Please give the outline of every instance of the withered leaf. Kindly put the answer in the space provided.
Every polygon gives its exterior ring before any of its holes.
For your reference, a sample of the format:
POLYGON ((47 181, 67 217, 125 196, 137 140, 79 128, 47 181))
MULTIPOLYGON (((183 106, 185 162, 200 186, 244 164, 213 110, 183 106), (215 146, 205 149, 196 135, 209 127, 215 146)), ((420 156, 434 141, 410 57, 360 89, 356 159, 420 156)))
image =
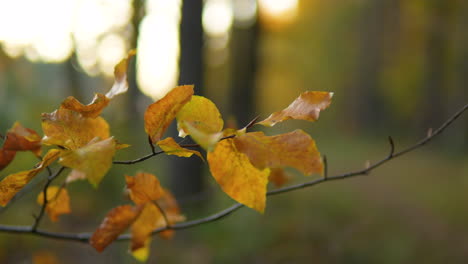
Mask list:
POLYGON ((83 117, 95 118, 99 116, 104 108, 110 103, 110 99, 101 93, 96 93, 91 103, 87 105, 84 105, 75 98, 76 97, 71 96, 67 97, 61 104, 61 108, 67 109, 76 112, 81 113, 83 117))
POLYGON ((295 131, 274 136, 265 136, 263 132, 251 132, 234 138, 234 142, 238 151, 246 154, 252 164, 259 169, 269 168, 284 167, 289 166, 297 169, 307 175, 314 173, 322 173, 323 166, 320 154, 317 149, 314 140, 308 134, 301 130, 295 130, 295 131))
POLYGON ((155 175, 148 173, 139 172, 133 177, 129 176, 125 176, 127 188, 129 190, 129 194, 132 201, 136 204, 142 204, 154 201, 160 198, 163 194, 163 189, 161 186, 159 181, 155 175))
POLYGON ((157 142, 157 144, 166 154, 171 155, 175 155, 181 157, 190 157, 194 154, 201 158, 203 161, 203 156, 198 151, 185 148, 181 147, 172 137, 169 137, 157 142))
POLYGON ((16 151, 11 151, 0 148, 0 170, 1 170, 8 166, 14 158, 16 154, 16 151))
POLYGON ((274 113, 264 120, 258 123, 265 126, 272 126, 280 122, 291 119, 295 119, 311 121, 316 121, 319 117, 320 111, 326 109, 330 104, 333 93, 329 92, 324 92, 308 91, 303 93, 297 98, 286 108, 280 111, 274 113))
POLYGON ((8 130, 5 141, 3 145, 3 150, 14 151, 29 151, 33 152, 37 156, 39 156, 41 152, 41 138, 38 133, 31 129, 23 127, 19 122, 15 122, 12 128, 8 130))
POLYGON ((124 59, 119 62, 114 68, 114 73, 115 81, 112 88, 106 93, 106 97, 110 99, 117 95, 124 93, 128 90, 127 73, 128 68, 130 59, 134 56, 136 55, 136 50, 130 50, 128 53, 127 58, 124 59))
POLYGON ((148 107, 146 111, 144 116, 145 124, 145 130, 146 132, 154 143, 158 142, 160 140, 170 124, 174 119, 179 111, 191 98, 194 92, 193 85, 185 85, 181 86, 178 86, 171 90, 166 96, 152 104, 148 107))
POLYGON ((179 136, 184 137, 190 132, 183 126, 187 123, 191 125, 199 131, 201 131, 207 134, 211 134, 219 132, 223 129, 224 122, 218 109, 214 103, 210 100, 202 96, 198 96, 194 95, 188 103, 183 106, 176 116, 178 123, 179 136))
MULTIPOLYGON (((58 216, 64 214, 68 214, 71 212, 70 205, 70 200, 67 189, 56 186, 49 186, 46 191, 47 193, 47 200, 48 202, 46 206, 46 211, 50 219, 54 222, 58 221, 58 216)), ((43 205, 44 201, 44 193, 42 192, 37 196, 37 201, 39 205, 43 205)))
POLYGON ((287 183, 287 182, 291 180, 292 176, 286 172, 283 168, 273 168, 269 169, 271 170, 268 180, 273 183, 276 187, 280 187, 287 183))
POLYGON ((269 170, 268 168, 261 170, 258 169, 251 164, 248 157, 237 149, 233 139, 226 139, 217 144, 213 152, 208 152, 208 161, 211 173, 226 194, 235 200, 263 214, 266 202, 266 188, 268 180, 269 170))
POLYGON ((128 205, 124 205, 115 208, 110 211, 106 216, 96 231, 95 231, 90 239, 90 244, 100 253, 134 222, 141 212, 142 208, 141 206, 136 207, 128 205))

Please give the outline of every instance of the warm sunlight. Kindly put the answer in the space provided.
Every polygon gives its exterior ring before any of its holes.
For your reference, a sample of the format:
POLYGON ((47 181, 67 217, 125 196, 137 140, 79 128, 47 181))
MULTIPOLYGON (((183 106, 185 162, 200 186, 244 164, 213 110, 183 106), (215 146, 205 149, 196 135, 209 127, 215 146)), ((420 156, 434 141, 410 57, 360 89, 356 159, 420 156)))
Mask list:
POLYGON ((292 21, 297 15, 299 0, 259 0, 259 7, 260 13, 262 17, 269 21, 276 23, 281 22, 286 23, 292 21))

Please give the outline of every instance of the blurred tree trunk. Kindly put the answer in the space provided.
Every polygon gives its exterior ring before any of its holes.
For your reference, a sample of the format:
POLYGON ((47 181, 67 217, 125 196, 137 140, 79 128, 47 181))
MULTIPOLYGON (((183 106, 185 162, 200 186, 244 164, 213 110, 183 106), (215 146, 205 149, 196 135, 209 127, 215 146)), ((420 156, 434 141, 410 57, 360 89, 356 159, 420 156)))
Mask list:
POLYGON ((248 27, 238 27, 234 26, 232 30, 231 50, 232 72, 229 105, 230 113, 236 118, 238 126, 244 126, 255 117, 255 104, 254 100, 258 59, 258 54, 260 27, 258 22, 258 18, 256 18, 254 23, 248 27))
MULTIPOLYGON (((179 67, 180 71, 179 80, 179 85, 188 84, 195 84, 195 94, 199 95, 203 94, 203 76, 202 51, 203 41, 202 14, 203 0, 184 0, 182 6, 182 12, 180 30, 180 56, 179 67)), ((201 170, 203 163, 195 157, 186 159, 174 159, 171 165, 171 189, 177 197, 181 197, 190 198, 201 193, 204 186, 201 170)), ((174 134, 176 133, 173 128, 174 134)))

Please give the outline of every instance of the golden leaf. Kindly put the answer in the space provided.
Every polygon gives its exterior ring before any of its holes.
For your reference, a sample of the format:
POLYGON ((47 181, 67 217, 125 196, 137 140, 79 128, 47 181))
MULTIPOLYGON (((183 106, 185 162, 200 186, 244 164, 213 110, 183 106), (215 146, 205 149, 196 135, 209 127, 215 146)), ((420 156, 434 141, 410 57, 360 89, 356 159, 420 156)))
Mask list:
POLYGON ((204 97, 194 95, 188 103, 183 106, 176 116, 178 123, 179 136, 184 137, 190 132, 184 127, 184 124, 190 124, 199 131, 209 134, 220 132, 223 128, 224 123, 220 113, 218 109, 214 103, 210 100, 204 97))
MULTIPOLYGON (((46 191, 47 193, 47 200, 48 202, 46 206, 46 211, 50 219, 54 222, 58 221, 58 216, 62 214, 68 214, 71 212, 70 205, 70 200, 68 192, 65 188, 61 188, 58 186, 49 186, 46 191)), ((37 201, 39 205, 43 205, 44 201, 44 193, 42 192, 37 196, 37 201)))
POLYGON ((145 173, 139 172, 134 177, 126 176, 126 184, 129 191, 130 197, 133 202, 137 204, 142 204, 156 200, 163 195, 163 190, 161 186, 159 181, 155 175, 149 173, 145 173))
POLYGON ((198 151, 185 148, 181 147, 172 137, 169 137, 157 142, 157 144, 166 154, 171 155, 175 155, 181 157, 190 157, 194 154, 201 158, 203 160, 204 160, 202 155, 198 151))

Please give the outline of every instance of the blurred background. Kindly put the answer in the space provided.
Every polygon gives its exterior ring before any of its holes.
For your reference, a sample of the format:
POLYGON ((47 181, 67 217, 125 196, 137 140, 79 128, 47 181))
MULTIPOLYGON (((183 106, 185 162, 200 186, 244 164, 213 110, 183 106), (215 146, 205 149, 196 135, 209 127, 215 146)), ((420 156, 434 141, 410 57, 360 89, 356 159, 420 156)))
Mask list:
MULTIPOLYGON (((335 97, 331 107, 322 113, 320 121, 312 124, 296 121, 286 122, 264 131, 269 135, 301 128, 313 136, 322 154, 327 154, 330 175, 361 169, 367 161, 377 161, 389 152, 387 137, 392 135, 397 151, 427 135, 428 128, 435 128, 468 101, 468 2, 460 0, 160 0, 0 0, 0 133, 4 133, 17 121, 40 132, 40 112, 53 112, 65 97, 72 95, 87 104, 96 92, 105 92, 112 86, 114 65, 132 48, 138 48, 138 54, 130 68, 130 90, 113 101, 103 115, 111 126, 111 133, 121 142, 131 144, 131 148, 120 151, 115 159, 134 159, 150 152, 143 126, 143 114, 147 106, 178 84, 195 84, 196 93, 214 100, 229 125, 242 127, 259 114, 263 118, 284 107, 305 90, 334 91, 335 97)), ((466 209, 468 178, 468 120, 465 115, 430 145, 388 163, 367 176, 322 185, 269 198, 264 216, 245 208, 220 221, 178 232, 172 241, 154 238, 149 263, 463 263, 468 259, 468 213, 466 209)), ((189 159, 159 156, 133 166, 115 165, 96 191, 86 181, 69 185, 73 214, 63 216, 57 224, 44 219, 42 227, 54 231, 77 232, 94 231, 110 208, 129 202, 123 197, 124 174, 133 175, 140 169, 156 174, 176 195, 188 220, 214 213, 234 203, 219 188, 209 174, 206 164, 194 157, 189 159)), ((34 257, 65 263, 137 263, 127 252, 128 242, 115 243, 100 254, 83 244, 1 233, 0 238, 0 263, 32 263, 34 257)), ((17 201, 0 210, 0 223, 29 225, 39 210, 35 200, 47 175, 39 175, 17 201)), ((0 172, 0 177, 31 167, 37 160, 30 154, 21 152, 9 167, 0 172)), ((292 171, 292 184, 313 179, 292 171)))

